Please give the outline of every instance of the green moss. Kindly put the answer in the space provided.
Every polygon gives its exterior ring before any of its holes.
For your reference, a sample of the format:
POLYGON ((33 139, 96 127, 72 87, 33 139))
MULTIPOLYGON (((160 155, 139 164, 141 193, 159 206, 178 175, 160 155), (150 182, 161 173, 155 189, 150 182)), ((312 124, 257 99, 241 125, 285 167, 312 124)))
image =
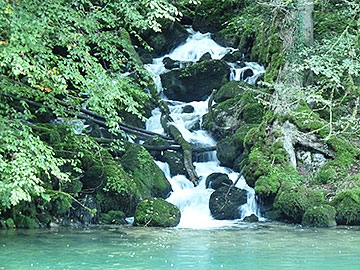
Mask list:
POLYGON ((307 104, 301 103, 294 112, 291 118, 291 121, 302 131, 306 132, 313 131, 317 130, 319 134, 323 137, 326 137, 328 129, 324 128, 327 124, 324 120, 320 118, 318 114, 312 111, 307 104))
POLYGON ((329 166, 326 166, 326 168, 323 167, 317 172, 315 176, 316 184, 326 184, 334 182, 337 180, 337 173, 335 169, 333 168, 327 168, 329 166))
POLYGON ((335 218, 336 211, 335 211, 334 207, 333 207, 329 205, 319 205, 321 206, 316 206, 308 208, 304 214, 302 221, 302 225, 308 226, 323 227, 329 227, 334 226, 336 225, 335 218))
POLYGON ((104 213, 100 214, 100 222, 104 224, 116 224, 121 225, 126 224, 125 217, 127 216, 121 211, 117 211, 111 210, 106 213, 104 213))
POLYGON ((217 92, 214 97, 214 101, 218 103, 223 102, 228 99, 233 98, 238 95, 240 95, 246 90, 244 89, 249 87, 246 83, 242 82, 235 81, 231 81, 221 87, 217 92))
POLYGON ((353 188, 340 193, 335 196, 331 203, 336 209, 336 220, 338 224, 343 225, 360 225, 360 188, 353 188))
POLYGON ((262 105, 258 103, 253 103, 251 104, 246 104, 243 109, 242 116, 242 117, 246 123, 253 124, 260 124, 263 120, 264 113, 264 109, 262 105))
POLYGON ((161 170, 156 164, 153 159, 149 153, 144 147, 137 145, 129 144, 129 143, 125 145, 125 152, 121 158, 121 162, 126 170, 131 176, 134 181, 139 192, 140 197, 144 198, 156 196, 157 197, 166 197, 171 190, 170 184, 161 170))
POLYGON ((165 200, 158 198, 149 198, 139 203, 136 208, 134 224, 138 226, 168 227, 176 226, 180 222, 180 218, 181 214, 179 209, 174 205, 165 201, 165 200))
POLYGON ((255 190, 256 194, 262 198, 275 197, 279 188, 280 188, 280 184, 284 177, 286 172, 284 172, 278 169, 275 169, 271 171, 269 175, 265 176, 260 176, 257 180, 255 186, 255 190))
POLYGON ((324 198, 324 194, 320 191, 312 190, 308 188, 294 184, 295 183, 286 182, 282 184, 282 185, 277 196, 276 196, 273 207, 282 217, 282 219, 297 223, 301 223, 304 213, 311 207, 320 206, 326 203, 324 198))

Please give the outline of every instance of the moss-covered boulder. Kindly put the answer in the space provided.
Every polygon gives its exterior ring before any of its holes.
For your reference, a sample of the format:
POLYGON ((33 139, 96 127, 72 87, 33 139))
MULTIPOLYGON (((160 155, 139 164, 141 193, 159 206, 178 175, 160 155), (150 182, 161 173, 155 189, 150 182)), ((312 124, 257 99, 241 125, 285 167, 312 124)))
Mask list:
POLYGON ((307 210, 314 207, 318 207, 326 204, 323 193, 317 190, 313 190, 293 183, 283 183, 283 184, 278 194, 275 199, 273 206, 275 211, 279 214, 278 219, 296 223, 301 223, 304 215, 307 210))
POLYGON ((336 211, 335 211, 334 207, 333 207, 329 205, 319 205, 321 206, 316 206, 308 208, 305 212, 303 216, 302 223, 302 225, 308 226, 321 227, 331 227, 336 225, 335 216, 336 211))
POLYGON ((229 81, 230 69, 226 62, 221 60, 208 60, 180 69, 176 69, 161 75, 161 79, 164 91, 164 93, 169 99, 187 102, 197 100, 197 101, 206 99, 211 93, 212 89, 218 89, 223 85, 229 81))
POLYGON ((152 157, 146 149, 142 146, 128 143, 125 143, 125 149, 124 153, 121 158, 121 163, 126 171, 131 177, 136 185, 140 198, 144 199, 148 197, 157 197, 166 198, 172 190, 170 184, 161 169, 157 165, 154 161, 152 157))
POLYGON ((332 204, 335 208, 336 212, 336 222, 341 225, 360 225, 360 188, 356 187, 337 194, 331 202, 331 206, 332 204))
POLYGON ((234 183, 229 179, 229 178, 227 174, 221 173, 211 173, 206 179, 206 183, 205 181, 206 188, 210 188, 215 190, 223 186, 228 186, 228 187, 234 183))
POLYGON ((126 219, 125 221, 126 215, 123 213, 125 212, 119 211, 111 210, 106 213, 101 213, 100 216, 100 223, 105 224, 113 224, 122 225, 127 224, 126 219))
POLYGON ((214 97, 214 101, 218 103, 222 102, 228 99, 233 98, 238 95, 240 95, 244 93, 245 89, 249 88, 249 85, 245 84, 247 83, 236 81, 231 81, 221 87, 217 92, 214 97))
POLYGON ((241 213, 239 207, 247 202, 247 191, 234 187, 232 188, 225 186, 219 188, 212 193, 210 197, 209 204, 210 211, 213 218, 221 220, 228 219, 236 219, 241 217, 241 213))
POLYGON ((134 220, 134 225, 138 226, 161 227, 173 227, 178 225, 180 221, 181 213, 179 209, 174 205, 160 198, 149 198, 144 200, 137 205, 134 220))

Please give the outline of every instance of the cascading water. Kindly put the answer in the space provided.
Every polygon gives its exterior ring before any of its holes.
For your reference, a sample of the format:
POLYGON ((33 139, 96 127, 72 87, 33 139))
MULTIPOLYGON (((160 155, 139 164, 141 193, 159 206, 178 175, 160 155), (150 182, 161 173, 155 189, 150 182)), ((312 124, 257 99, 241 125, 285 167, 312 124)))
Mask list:
MULTIPOLYGON (((226 167, 222 167, 216 156, 216 151, 203 153, 199 159, 194 165, 197 173, 200 178, 200 184, 195 188, 192 183, 182 175, 171 177, 169 167, 167 163, 157 161, 158 166, 162 169, 170 182, 174 191, 167 200, 180 208, 182 215, 179 227, 196 228, 202 228, 222 226, 234 223, 234 221, 226 220, 216 220, 212 218, 209 208, 209 199, 213 190, 205 188, 205 181, 206 177, 215 172, 226 173, 234 183, 239 176, 239 174, 226 167)), ((220 59, 230 52, 236 51, 235 49, 222 47, 212 40, 210 33, 204 34, 189 29, 190 36, 184 44, 178 47, 168 54, 154 60, 152 64, 147 65, 146 68, 154 75, 154 79, 160 93, 162 89, 160 77, 159 75, 167 71, 163 63, 164 57, 169 57, 174 60, 182 62, 196 62, 204 53, 210 53, 212 59, 220 59)), ((185 140, 193 144, 205 146, 215 146, 216 142, 212 138, 206 131, 202 130, 190 131, 194 124, 201 123, 202 117, 207 111, 207 105, 208 101, 194 101, 189 103, 185 103, 177 101, 168 101, 172 119, 174 120, 174 124, 182 134, 185 140), (191 105, 195 110, 191 113, 183 113, 183 109, 186 105, 191 105)), ((260 217, 260 213, 255 198, 255 191, 247 185, 244 178, 242 176, 235 186, 247 191, 247 203, 241 206, 241 219, 251 214, 254 214, 260 217)), ((251 69, 254 74, 247 79, 248 83, 254 84, 256 80, 264 71, 263 67, 255 63, 246 63, 246 67, 238 67, 234 64, 229 63, 231 70, 231 80, 241 80, 243 72, 247 69, 251 69)), ((160 122, 161 113, 159 109, 155 109, 146 124, 146 129, 158 133, 165 134, 160 122)), ((163 99, 168 99, 164 95, 163 99)))

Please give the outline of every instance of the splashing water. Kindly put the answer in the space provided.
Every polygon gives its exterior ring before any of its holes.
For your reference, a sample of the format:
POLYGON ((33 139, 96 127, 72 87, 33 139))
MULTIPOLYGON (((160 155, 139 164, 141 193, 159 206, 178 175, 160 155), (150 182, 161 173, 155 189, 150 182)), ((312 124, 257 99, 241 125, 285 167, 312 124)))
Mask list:
MULTIPOLYGON (((234 183, 238 178, 239 174, 226 167, 221 167, 215 151, 203 153, 198 157, 199 162, 195 162, 194 166, 198 175, 200 178, 199 185, 195 187, 184 175, 178 175, 171 178, 170 173, 169 165, 163 162, 157 161, 158 166, 162 169, 172 186, 173 191, 167 200, 172 203, 178 206, 181 211, 181 219, 178 227, 187 228, 205 228, 231 225, 237 221, 229 220, 214 220, 210 214, 209 203, 210 196, 214 190, 212 189, 206 189, 205 184, 206 177, 215 172, 226 173, 234 183)), ((168 54, 160 58, 154 59, 153 63, 145 66, 152 73, 159 92, 162 90, 160 75, 167 71, 162 61, 165 57, 169 57, 175 60, 196 62, 205 53, 210 53, 213 59, 220 59, 228 53, 235 49, 222 47, 213 41, 210 34, 202 34, 189 29, 190 35, 186 42, 178 47, 168 54)), ((191 131, 191 127, 198 122, 201 126, 202 117, 207 111, 207 105, 208 101, 194 101, 189 103, 185 103, 177 101, 169 101, 169 107, 171 115, 175 125, 183 135, 184 139, 193 144, 203 146, 215 146, 217 142, 204 130, 199 130, 191 131), (195 110, 191 113, 183 113, 183 110, 186 105, 191 105, 195 110)), ((247 185, 245 180, 242 176, 235 186, 247 191, 247 203, 240 207, 241 215, 241 219, 249 215, 254 214, 261 218, 259 209, 255 197, 255 191, 247 185)), ((238 68, 233 64, 229 64, 231 71, 231 80, 242 80, 242 74, 246 68, 253 70, 253 76, 248 78, 246 82, 255 84, 258 77, 264 72, 264 68, 256 63, 247 63, 245 68, 238 68)), ((165 134, 160 122, 161 113, 159 109, 155 109, 146 124, 146 129, 158 133, 165 134)))

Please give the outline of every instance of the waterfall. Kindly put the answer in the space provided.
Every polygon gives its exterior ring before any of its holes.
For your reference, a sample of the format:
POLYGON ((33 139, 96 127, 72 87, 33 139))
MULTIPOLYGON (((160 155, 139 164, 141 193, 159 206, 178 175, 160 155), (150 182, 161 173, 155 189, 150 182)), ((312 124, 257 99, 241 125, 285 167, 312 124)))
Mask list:
MULTIPOLYGON (((216 156, 216 151, 210 151, 202 154, 194 164, 195 169, 200 179, 199 185, 196 188, 184 175, 179 175, 172 177, 170 175, 169 165, 163 162, 157 161, 158 166, 162 169, 172 186, 173 191, 167 200, 172 203, 178 206, 181 211, 182 216, 178 227, 195 228, 205 228, 230 225, 237 221, 229 220, 214 220, 210 214, 209 205, 209 198, 214 189, 206 189, 205 184, 206 177, 215 172, 226 173, 234 183, 239 177, 239 174, 228 168, 220 166, 220 163, 216 156)), ((162 90, 160 75, 167 71, 163 63, 164 57, 169 57, 174 60, 186 62, 196 62, 205 53, 210 53, 213 59, 220 59, 228 53, 235 51, 235 49, 222 47, 212 40, 210 33, 204 34, 188 29, 190 35, 186 42, 178 47, 168 54, 154 60, 152 64, 146 65, 146 68, 152 73, 160 94, 162 90)), ((202 116, 207 113, 207 105, 208 101, 195 101, 188 103, 176 101, 168 101, 172 119, 174 120, 174 124, 182 134, 185 140, 193 144, 205 146, 215 146, 217 142, 204 130, 189 131, 195 123, 201 124, 202 116), (190 104, 195 110, 191 113, 183 113, 183 108, 190 104)), ((260 218, 260 212, 255 197, 255 191, 247 185, 244 178, 242 176, 235 186, 247 191, 247 203, 240 207, 241 215, 241 219, 249 215, 256 214, 260 218)), ((256 80, 264 71, 263 67, 255 63, 246 63, 246 68, 240 68, 233 64, 229 63, 231 70, 231 75, 230 80, 241 80, 243 72, 247 69, 251 69, 253 73, 247 82, 255 85, 256 80)), ((161 114, 159 109, 155 109, 146 124, 146 129, 157 133, 164 134, 164 130, 161 126, 160 119, 161 114)), ((167 100, 165 96, 162 97, 167 100)))

